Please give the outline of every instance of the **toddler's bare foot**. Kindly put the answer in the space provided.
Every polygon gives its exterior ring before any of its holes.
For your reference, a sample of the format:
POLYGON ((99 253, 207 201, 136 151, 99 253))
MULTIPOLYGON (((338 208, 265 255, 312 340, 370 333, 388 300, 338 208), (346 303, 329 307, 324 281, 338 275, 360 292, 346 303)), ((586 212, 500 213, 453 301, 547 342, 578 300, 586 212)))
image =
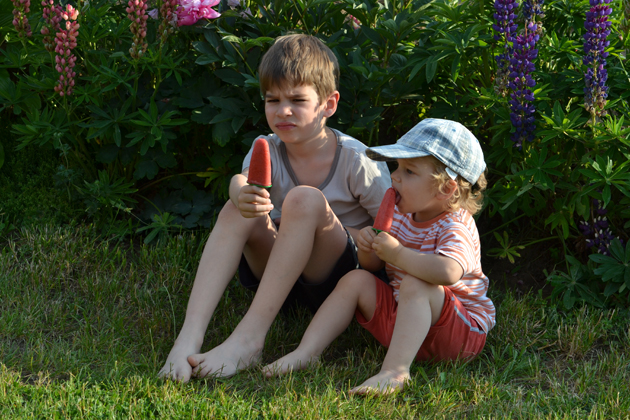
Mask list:
POLYGON ((192 373, 192 368, 190 364, 187 360, 188 356, 199 350, 185 346, 178 346, 177 342, 173 347, 164 365, 158 374, 158 376, 166 379, 170 379, 178 381, 187 382, 190 380, 192 373))
POLYGON ((286 374, 293 371, 305 369, 310 366, 319 362, 319 357, 306 354, 298 350, 297 349, 263 368, 263 371, 266 377, 278 376, 286 374))
POLYGON ((225 342, 206 353, 189 355, 188 359, 193 371, 193 376, 200 378, 210 375, 218 377, 229 377, 234 375, 237 371, 257 365, 261 359, 262 347, 256 346, 248 342, 241 342, 237 339, 232 339, 228 338, 225 342))
POLYGON ((370 378, 360 385, 350 390, 350 394, 360 394, 385 395, 400 391, 403 389, 405 384, 411 379, 408 371, 404 372, 382 371, 370 378))

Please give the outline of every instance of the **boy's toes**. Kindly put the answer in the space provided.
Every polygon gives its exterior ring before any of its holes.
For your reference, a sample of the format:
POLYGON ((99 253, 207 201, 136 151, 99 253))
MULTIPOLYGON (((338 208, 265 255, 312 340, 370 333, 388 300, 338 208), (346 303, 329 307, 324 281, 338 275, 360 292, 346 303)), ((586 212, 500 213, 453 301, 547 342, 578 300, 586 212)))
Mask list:
POLYGON ((189 364, 194 368, 198 366, 201 362, 202 358, 202 354, 195 354, 188 356, 188 358, 187 359, 189 364))

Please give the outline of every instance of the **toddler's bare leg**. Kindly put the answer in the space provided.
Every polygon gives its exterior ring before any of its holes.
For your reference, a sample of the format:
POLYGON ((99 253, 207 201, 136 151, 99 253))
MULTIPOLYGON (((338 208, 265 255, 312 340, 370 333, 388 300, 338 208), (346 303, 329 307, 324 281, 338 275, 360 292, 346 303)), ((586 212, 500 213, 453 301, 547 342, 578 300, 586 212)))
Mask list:
POLYGON ((366 319, 372 319, 376 306, 376 288, 374 275, 364 270, 355 270, 343 276, 334 290, 317 312, 306 331, 297 349, 265 367, 264 372, 267 377, 285 374, 294 370, 303 369, 318 361, 319 357, 325 348, 348 327, 354 316, 355 310, 359 309, 366 319))
POLYGON ((243 218, 238 210, 229 199, 220 213, 215 226, 205 246, 196 274, 186 313, 185 321, 164 366, 158 375, 186 382, 191 378, 192 368, 187 358, 200 350, 208 323, 229 282, 233 277, 244 249, 248 252, 251 260, 258 266, 264 265, 268 257, 277 233, 268 217, 243 218))
POLYGON ((213 374, 224 376, 230 376, 238 370, 256 363, 262 350, 267 332, 298 277, 303 273, 306 280, 316 283, 325 280, 346 248, 347 238, 344 229, 330 208, 324 196, 319 190, 309 187, 296 187, 288 194, 283 204, 281 225, 258 289, 250 308, 235 330, 224 343, 204 354, 192 355, 188 359, 198 377, 213 374))
POLYGON ((399 302, 396 321, 391 342, 380 372, 357 387, 353 388, 349 393, 364 394, 369 393, 386 394, 402 390, 405 384, 410 378, 409 369, 431 326, 439 320, 444 302, 444 291, 442 286, 434 285, 410 276, 405 276, 401 284, 399 302))

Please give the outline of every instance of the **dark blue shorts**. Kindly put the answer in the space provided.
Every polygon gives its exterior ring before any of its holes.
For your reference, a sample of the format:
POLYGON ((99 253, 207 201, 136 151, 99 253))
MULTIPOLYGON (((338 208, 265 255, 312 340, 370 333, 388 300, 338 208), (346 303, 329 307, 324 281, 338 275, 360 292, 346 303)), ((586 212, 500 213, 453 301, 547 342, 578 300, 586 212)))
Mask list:
MULTIPOLYGON (((339 281, 344 275, 358 267, 357 249, 353 239, 346 229, 347 239, 347 244, 344 252, 338 260, 328 278, 320 283, 316 284, 305 282, 302 276, 299 277, 284 303, 281 311, 286 312, 298 305, 305 306, 314 314, 328 296, 334 289, 339 281)), ((244 256, 242 256, 238 270, 239 283, 255 293, 261 280, 256 278, 249 266, 244 256)))

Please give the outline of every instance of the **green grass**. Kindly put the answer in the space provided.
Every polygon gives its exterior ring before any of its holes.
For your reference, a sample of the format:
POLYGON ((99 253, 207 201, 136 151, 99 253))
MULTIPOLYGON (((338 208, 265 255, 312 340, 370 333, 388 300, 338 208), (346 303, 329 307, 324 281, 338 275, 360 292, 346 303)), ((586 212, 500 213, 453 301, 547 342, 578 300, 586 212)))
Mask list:
MULTIPOLYGON (((188 234, 154 246, 145 246, 140 239, 120 245, 96 241, 90 228, 42 228, 16 231, 0 241, 0 418, 213 418, 378 419, 382 418, 561 419, 630 419, 630 312, 626 309, 597 310, 585 307, 566 312, 534 293, 517 298, 512 294, 490 294, 497 304, 498 321, 481 356, 470 363, 416 364, 412 367, 413 383, 396 396, 383 398, 349 396, 346 390, 376 373, 386 351, 355 323, 325 352, 321 366, 281 378, 266 380, 256 368, 224 380, 195 380, 185 385, 155 378, 182 323, 196 265, 206 237, 188 234)), ((208 349, 224 340, 248 308, 249 296, 232 282, 210 325, 203 349, 208 349)), ((266 363, 295 348, 311 317, 304 311, 291 316, 280 316, 271 328, 264 353, 266 363)))

